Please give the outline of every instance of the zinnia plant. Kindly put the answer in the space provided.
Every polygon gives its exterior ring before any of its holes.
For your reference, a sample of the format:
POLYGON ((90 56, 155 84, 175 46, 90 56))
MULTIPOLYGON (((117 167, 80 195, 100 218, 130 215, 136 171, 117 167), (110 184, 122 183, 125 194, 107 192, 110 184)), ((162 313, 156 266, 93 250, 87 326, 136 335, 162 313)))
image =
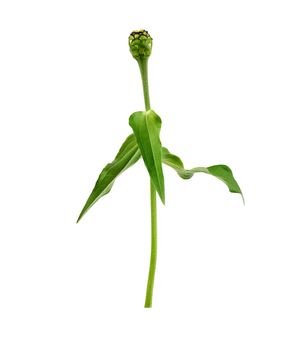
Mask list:
POLYGON ((84 215, 100 198, 109 193, 117 177, 134 164, 141 158, 148 171, 150 182, 151 222, 151 253, 149 270, 145 302, 145 308, 152 308, 152 301, 157 252, 157 222, 156 191, 164 205, 165 203, 165 194, 163 168, 163 164, 173 168, 182 179, 189 179, 196 173, 200 172, 214 176, 226 184, 230 192, 242 194, 241 190, 233 176, 231 169, 225 165, 217 165, 206 167, 196 167, 188 170, 184 168, 182 160, 177 156, 169 152, 167 148, 163 147, 159 136, 162 123, 161 119, 155 111, 151 109, 149 96, 148 73, 148 60, 152 50, 152 39, 146 30, 139 30, 131 33, 129 37, 129 46, 131 54, 138 63, 141 74, 145 106, 145 110, 132 113, 129 119, 129 125, 131 126, 133 133, 127 137, 115 158, 112 162, 106 165, 100 174, 91 193, 78 218, 77 223, 84 215))

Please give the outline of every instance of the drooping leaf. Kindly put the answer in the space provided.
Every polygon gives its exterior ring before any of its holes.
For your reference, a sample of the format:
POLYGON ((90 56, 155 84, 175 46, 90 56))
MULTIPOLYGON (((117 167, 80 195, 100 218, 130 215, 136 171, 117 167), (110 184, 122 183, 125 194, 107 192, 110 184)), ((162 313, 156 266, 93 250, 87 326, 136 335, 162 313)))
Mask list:
POLYGON ((229 189, 229 191, 233 193, 237 193, 241 194, 244 203, 244 198, 241 190, 238 184, 235 179, 231 170, 228 166, 220 164, 221 165, 216 165, 208 167, 198 167, 190 169, 189 170, 185 169, 182 161, 179 157, 175 155, 170 153, 169 150, 163 147, 162 150, 162 159, 163 163, 175 169, 179 176, 184 179, 189 179, 196 173, 200 172, 215 176, 226 184, 229 189))
POLYGON ((81 219, 86 212, 93 206, 98 199, 110 192, 116 178, 123 172, 138 161, 141 156, 141 154, 135 137, 132 133, 125 141, 121 147, 115 158, 113 162, 106 165, 100 174, 97 181, 78 218, 77 223, 81 219))
POLYGON ((161 119, 153 110, 144 111, 136 112, 131 115, 129 119, 129 123, 133 130, 146 167, 149 173, 151 179, 163 203, 165 203, 164 178, 163 174, 162 165, 162 149, 160 140, 159 136, 161 127, 161 119))

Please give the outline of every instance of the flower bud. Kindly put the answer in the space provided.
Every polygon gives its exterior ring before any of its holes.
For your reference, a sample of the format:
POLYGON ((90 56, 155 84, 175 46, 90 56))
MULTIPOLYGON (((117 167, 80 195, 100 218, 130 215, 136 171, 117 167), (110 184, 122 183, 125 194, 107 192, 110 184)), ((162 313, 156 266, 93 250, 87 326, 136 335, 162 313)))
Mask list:
POLYGON ((133 57, 137 60, 149 57, 151 53, 152 47, 152 39, 148 32, 145 30, 138 30, 132 32, 129 37, 129 43, 130 51, 133 57))

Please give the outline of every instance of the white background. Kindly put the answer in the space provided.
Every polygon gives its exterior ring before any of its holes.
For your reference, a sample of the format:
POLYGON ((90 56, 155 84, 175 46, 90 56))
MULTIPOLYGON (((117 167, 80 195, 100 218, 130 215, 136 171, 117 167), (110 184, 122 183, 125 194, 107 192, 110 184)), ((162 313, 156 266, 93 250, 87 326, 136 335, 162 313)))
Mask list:
POLYGON ((1 163, 0 182, 0 350, 23 349, 89 349, 195 349, 210 350, 277 349, 298 350, 298 290, 297 157, 298 29, 296 1, 81 1, 10 1, 1 1, 0 14, 1 163), (127 40, 130 31, 146 28, 155 40, 149 64, 151 105, 163 120, 161 136, 163 144, 183 159, 186 167, 205 166, 222 163, 230 166, 244 193, 246 202, 244 207, 239 195, 231 194, 221 181, 200 173, 184 182, 170 169, 165 169, 166 187, 166 206, 159 205, 159 246, 153 310, 143 309, 150 250, 150 216, 148 175, 141 161, 118 179, 110 194, 100 200, 76 226, 75 221, 102 168, 113 159, 125 137, 131 132, 128 122, 130 113, 144 108, 138 67, 128 51, 127 40))

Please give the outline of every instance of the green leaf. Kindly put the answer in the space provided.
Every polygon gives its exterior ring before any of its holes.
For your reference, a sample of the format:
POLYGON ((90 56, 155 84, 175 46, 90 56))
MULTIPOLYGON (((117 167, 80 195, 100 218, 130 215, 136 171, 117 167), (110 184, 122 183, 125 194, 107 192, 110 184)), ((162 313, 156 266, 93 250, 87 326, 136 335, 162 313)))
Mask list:
POLYGON ((99 199, 110 191, 113 185, 116 178, 123 172, 138 161, 141 156, 141 154, 137 144, 135 136, 132 133, 125 141, 121 147, 113 162, 106 165, 100 174, 96 183, 90 195, 77 220, 78 223, 83 216, 95 203, 99 199))
POLYGON ((165 203, 164 178, 163 174, 162 165, 162 149, 160 140, 159 136, 161 127, 161 119, 153 110, 149 110, 145 111, 136 112, 131 115, 129 119, 129 123, 133 130, 146 167, 149 173, 151 179, 160 197, 162 202, 165 203))
POLYGON ((244 203, 244 198, 241 190, 238 184, 235 179, 231 170, 228 166, 224 165, 216 165, 208 167, 198 167, 190 169, 189 170, 185 169, 182 160, 178 157, 170 153, 169 150, 163 147, 162 150, 162 161, 167 165, 175 169, 179 176, 184 179, 190 179, 195 173, 200 172, 212 175, 216 177, 225 183, 229 189, 229 191, 233 193, 237 193, 241 194, 244 203))

